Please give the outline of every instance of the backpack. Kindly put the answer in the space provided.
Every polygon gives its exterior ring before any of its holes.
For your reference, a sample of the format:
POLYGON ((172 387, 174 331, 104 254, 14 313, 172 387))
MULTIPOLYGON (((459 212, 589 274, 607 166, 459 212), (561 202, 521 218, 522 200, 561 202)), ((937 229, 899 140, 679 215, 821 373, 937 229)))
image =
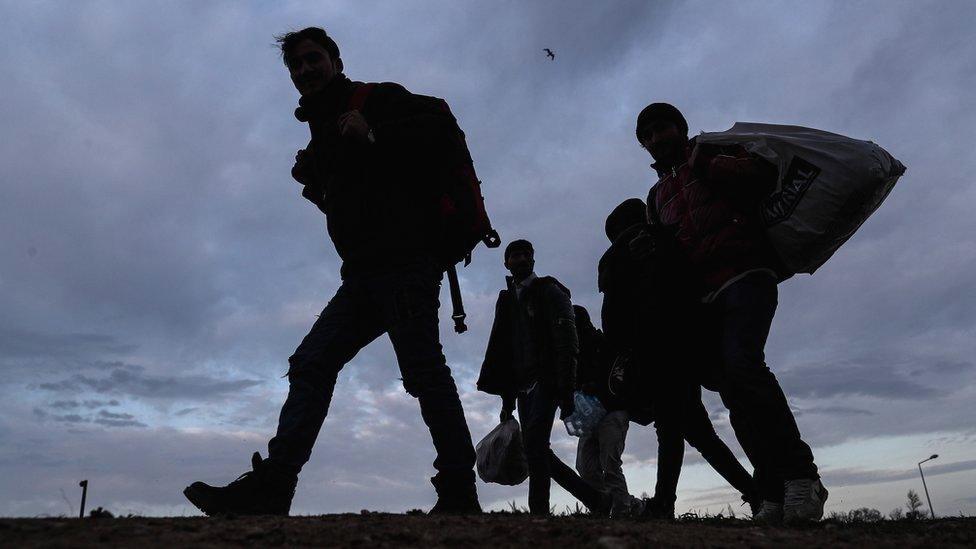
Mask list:
MULTIPOLYGON (((456 333, 463 333, 467 328, 464 322, 465 316, 455 265, 463 260, 465 266, 470 264, 472 252, 479 242, 483 242, 487 248, 498 248, 501 242, 499 235, 493 228, 487 213, 481 189, 481 183, 476 174, 464 134, 445 100, 437 97, 412 94, 415 100, 425 105, 430 112, 442 113, 451 119, 454 132, 448 138, 451 150, 445 155, 448 165, 443 166, 447 177, 439 178, 442 187, 437 190, 437 195, 435 233, 432 237, 437 241, 434 250, 436 263, 447 272, 453 309, 452 314, 456 333)), ((348 110, 362 110, 375 83, 365 83, 354 89, 349 101, 348 110)))
POLYGON ((699 144, 742 145, 748 152, 767 160, 777 167, 779 175, 777 190, 762 202, 760 212, 769 240, 787 268, 793 273, 814 273, 847 240, 880 205, 906 170, 905 166, 881 147, 870 141, 859 140, 820 130, 801 127, 738 122, 725 132, 703 133, 697 137, 699 144))

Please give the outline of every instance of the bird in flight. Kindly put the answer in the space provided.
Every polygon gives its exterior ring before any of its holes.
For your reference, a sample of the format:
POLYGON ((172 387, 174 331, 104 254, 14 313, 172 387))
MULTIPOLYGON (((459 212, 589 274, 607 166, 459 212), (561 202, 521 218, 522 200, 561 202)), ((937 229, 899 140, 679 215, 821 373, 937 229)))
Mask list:
POLYGON ((553 60, 555 59, 555 55, 553 51, 552 50, 548 48, 543 48, 546 53, 546 55, 551 59, 549 60, 553 60))

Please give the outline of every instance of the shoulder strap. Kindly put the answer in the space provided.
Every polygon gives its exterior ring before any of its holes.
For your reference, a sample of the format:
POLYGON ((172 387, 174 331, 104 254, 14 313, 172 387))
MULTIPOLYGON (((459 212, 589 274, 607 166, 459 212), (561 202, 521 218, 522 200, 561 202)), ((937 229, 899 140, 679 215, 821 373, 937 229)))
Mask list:
POLYGON ((348 104, 348 110, 357 110, 362 111, 365 105, 367 97, 375 85, 375 83, 366 83, 356 87, 350 97, 348 104))

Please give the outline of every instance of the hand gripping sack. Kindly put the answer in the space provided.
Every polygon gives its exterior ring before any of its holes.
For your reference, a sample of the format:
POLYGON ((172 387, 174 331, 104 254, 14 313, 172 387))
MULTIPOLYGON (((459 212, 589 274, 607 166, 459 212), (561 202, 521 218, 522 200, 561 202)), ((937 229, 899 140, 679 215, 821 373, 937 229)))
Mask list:
POLYGON ((528 466, 523 447, 519 423, 516 419, 512 418, 499 424, 480 441, 476 447, 478 476, 486 483, 495 483, 514 486, 522 483, 528 477, 528 466))
POLYGON ((881 204, 906 169, 904 165, 875 143, 805 127, 737 122, 728 131, 699 134, 697 141, 702 144, 743 146, 748 152, 768 160, 777 167, 779 176, 776 191, 762 202, 760 212, 770 241, 780 257, 791 272, 812 274, 842 245, 881 204))

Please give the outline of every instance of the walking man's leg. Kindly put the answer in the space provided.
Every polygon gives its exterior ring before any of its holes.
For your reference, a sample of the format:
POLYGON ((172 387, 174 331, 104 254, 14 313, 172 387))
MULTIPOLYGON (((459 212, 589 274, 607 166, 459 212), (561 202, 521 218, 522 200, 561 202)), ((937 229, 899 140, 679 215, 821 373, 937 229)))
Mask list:
POLYGON ((628 412, 624 410, 618 410, 607 413, 598 427, 597 434, 599 441, 599 457, 605 489, 611 496, 611 512, 616 516, 628 515, 631 509, 638 500, 630 495, 622 467, 622 456, 624 449, 630 421, 628 412))
POLYGON ((215 487, 196 481, 184 491, 185 496, 206 514, 288 514, 299 472, 308 459, 329 407, 338 372, 363 347, 382 333, 381 318, 372 314, 356 282, 344 282, 335 296, 326 307, 289 361, 289 392, 281 412, 276 436, 269 443, 269 458, 263 461, 256 452, 252 459, 252 471, 224 487, 215 487))
POLYGON ((579 440, 577 448, 576 463, 576 469, 580 476, 595 489, 602 492, 606 491, 603 476, 603 470, 600 461, 600 443, 598 433, 594 433, 586 432, 579 440))
POLYGON ((526 455, 529 473, 529 490, 528 499, 530 513, 538 515, 548 515, 550 511, 549 505, 551 484, 550 453, 549 441, 556 408, 556 404, 541 394, 542 388, 537 384, 534 389, 525 394, 519 394, 517 402, 519 418, 522 429, 523 443, 526 455))
MULTIPOLYGON (((438 473, 432 480, 439 497, 433 512, 450 512, 457 513, 480 512, 475 485, 475 453, 456 385, 446 361, 439 339, 438 307, 439 278, 431 272, 423 270, 398 276, 392 291, 389 327, 389 333, 399 365, 405 390, 419 401, 422 417, 430 432, 437 456, 433 464, 438 473)), ((384 295, 384 289, 377 289, 377 294, 384 295)))
POLYGON ((810 448, 802 439, 784 394, 776 378, 764 362, 764 348, 777 304, 776 282, 770 277, 758 274, 746 277, 727 288, 715 302, 720 318, 720 342, 723 359, 723 400, 737 418, 732 427, 748 425, 749 433, 745 433, 745 438, 756 437, 752 444, 758 445, 762 463, 768 463, 772 474, 786 480, 785 511, 788 519, 792 513, 798 519, 821 519, 826 492, 819 480, 819 476, 810 448))
POLYGON ((687 397, 682 416, 685 440, 700 453, 705 460, 734 488, 740 492, 744 501, 755 507, 759 505, 761 498, 753 478, 739 462, 729 448, 717 435, 701 399, 701 388, 696 386, 687 388, 687 397))

